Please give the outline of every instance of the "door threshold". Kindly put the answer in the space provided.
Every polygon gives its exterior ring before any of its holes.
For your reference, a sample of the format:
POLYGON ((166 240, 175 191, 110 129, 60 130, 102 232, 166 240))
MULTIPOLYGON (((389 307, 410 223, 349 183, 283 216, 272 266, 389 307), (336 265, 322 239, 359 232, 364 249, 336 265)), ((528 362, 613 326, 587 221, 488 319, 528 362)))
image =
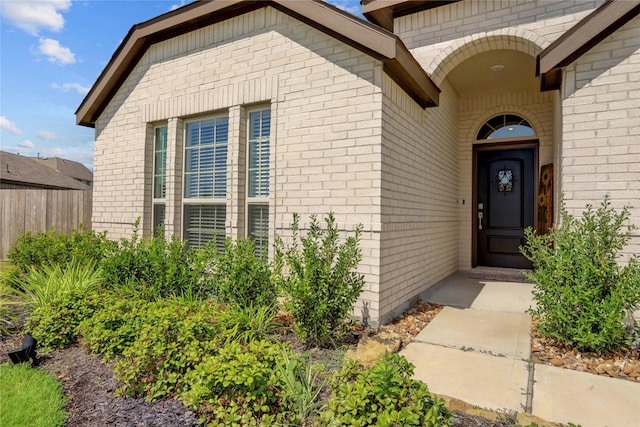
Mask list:
POLYGON ((531 270, 525 269, 504 268, 496 267, 479 266, 471 269, 469 272, 469 277, 472 278, 479 279, 496 280, 514 282, 530 282, 525 275, 526 272, 531 272, 531 270))

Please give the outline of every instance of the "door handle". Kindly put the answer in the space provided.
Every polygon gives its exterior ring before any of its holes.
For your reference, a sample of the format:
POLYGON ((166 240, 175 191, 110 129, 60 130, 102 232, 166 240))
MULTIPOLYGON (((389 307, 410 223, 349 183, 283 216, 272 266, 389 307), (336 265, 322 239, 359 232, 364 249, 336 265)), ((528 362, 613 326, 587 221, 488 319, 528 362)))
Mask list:
POLYGON ((481 230, 482 230, 482 226, 483 212, 478 211, 480 212, 477 213, 478 221, 478 229, 481 230))

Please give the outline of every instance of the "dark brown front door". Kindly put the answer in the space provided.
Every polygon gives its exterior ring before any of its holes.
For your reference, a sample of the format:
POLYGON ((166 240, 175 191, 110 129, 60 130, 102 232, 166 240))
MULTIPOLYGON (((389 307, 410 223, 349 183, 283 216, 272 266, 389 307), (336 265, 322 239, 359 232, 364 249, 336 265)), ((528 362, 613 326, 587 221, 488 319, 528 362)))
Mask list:
POLYGON ((475 151, 476 167, 476 197, 474 209, 475 219, 474 223, 476 240, 476 265, 515 268, 531 268, 531 263, 519 252, 519 246, 524 244, 524 228, 534 225, 535 175, 537 160, 537 144, 533 143, 508 149, 492 146, 477 146, 475 151))

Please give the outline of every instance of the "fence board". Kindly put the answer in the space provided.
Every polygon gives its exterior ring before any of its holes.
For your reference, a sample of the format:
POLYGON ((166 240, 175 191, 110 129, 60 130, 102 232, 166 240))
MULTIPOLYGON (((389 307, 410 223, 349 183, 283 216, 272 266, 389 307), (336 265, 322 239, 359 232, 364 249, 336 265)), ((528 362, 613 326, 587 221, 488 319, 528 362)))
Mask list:
POLYGON ((23 233, 30 232, 36 234, 53 229, 60 233, 69 233, 82 223, 86 229, 91 229, 92 192, 88 190, 17 189, 0 189, 0 260, 5 260, 10 247, 23 233))

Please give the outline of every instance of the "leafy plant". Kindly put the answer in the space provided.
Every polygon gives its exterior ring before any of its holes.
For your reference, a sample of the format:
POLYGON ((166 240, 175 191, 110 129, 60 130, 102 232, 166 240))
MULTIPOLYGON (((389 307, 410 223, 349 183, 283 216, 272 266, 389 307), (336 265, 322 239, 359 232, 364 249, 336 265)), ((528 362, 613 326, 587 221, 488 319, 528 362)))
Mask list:
POLYGON ((0 364, 0 390, 2 390, 2 408, 0 412, 0 425, 7 426, 57 427, 64 425, 66 416, 64 411, 65 399, 61 386, 52 375, 37 369, 33 369, 27 364, 12 365, 8 364, 0 364))
POLYGON ((185 387, 185 374, 216 352, 219 346, 217 339, 219 332, 216 323, 219 307, 206 302, 185 305, 182 301, 170 300, 160 300, 149 304, 148 308, 142 311, 138 318, 143 326, 134 342, 122 351, 122 359, 116 364, 115 371, 119 379, 123 384, 118 390, 119 394, 144 396, 148 401, 164 396, 173 396, 185 387))
POLYGON ((275 311, 273 307, 261 306, 255 306, 251 304, 245 306, 234 305, 226 306, 219 316, 218 322, 221 332, 221 336, 227 341, 238 341, 246 343, 256 340, 262 340, 270 338, 274 335, 278 327, 275 311))
POLYGON ((59 234, 52 230, 35 235, 29 232, 20 237, 8 252, 7 257, 17 268, 14 274, 19 275, 27 274, 31 268, 39 268, 56 264, 65 265, 75 260, 81 264, 88 263, 96 265, 113 249, 115 243, 106 238, 106 233, 97 233, 92 230, 85 230, 82 225, 68 234, 59 234))
POLYGON ((385 426, 444 426, 452 415, 446 408, 443 401, 431 395, 425 383, 411 379, 414 367, 404 357, 394 353, 383 356, 372 368, 366 369, 359 363, 349 360, 340 372, 331 378, 330 384, 332 391, 325 410, 322 414, 322 419, 329 426, 368 426, 372 425, 385 426))
POLYGON ((85 319, 78 325, 78 332, 82 336, 84 343, 92 352, 101 354, 109 359, 121 357, 124 351, 133 344, 148 321, 153 320, 147 313, 155 308, 154 304, 140 298, 124 297, 114 293, 104 293, 102 297, 102 306, 92 316, 85 319))
POLYGON ((267 260, 261 257, 256 257, 254 244, 250 239, 240 240, 234 242, 228 237, 225 243, 224 251, 214 256, 211 275, 209 277, 210 284, 208 287, 214 289, 215 298, 220 302, 227 304, 235 304, 241 306, 275 306, 277 297, 276 288, 271 278, 271 272, 267 260))
POLYGON ((27 319, 25 326, 26 331, 35 337, 38 342, 39 349, 46 351, 55 348, 64 348, 76 340, 78 336, 78 326, 84 320, 92 316, 95 311, 101 306, 102 298, 97 292, 89 293, 81 289, 73 289, 68 292, 59 294, 46 304, 36 307, 31 313, 27 319))
POLYGON ((293 315, 297 327, 295 332, 304 341, 318 345, 324 345, 339 335, 343 324, 349 316, 355 302, 360 295, 364 284, 364 276, 357 273, 356 268, 362 257, 359 241, 362 230, 361 224, 356 227, 354 235, 348 237, 344 243, 339 244, 339 234, 333 213, 329 213, 326 219, 326 229, 322 229, 316 216, 312 214, 309 232, 303 237, 299 236, 299 216, 295 213, 291 228, 293 232, 293 243, 286 249, 281 238, 276 236, 275 259, 275 274, 287 295, 285 306, 293 315))
POLYGON ((199 410, 211 425, 282 425, 295 420, 289 420, 281 396, 282 383, 277 370, 277 360, 281 353, 281 345, 263 341, 253 341, 248 343, 230 342, 219 348, 217 353, 207 358, 193 370, 186 374, 185 382, 191 386, 181 396, 181 400, 189 407, 199 410))
POLYGON ((139 218, 134 227, 131 239, 121 238, 117 248, 103 260, 102 264, 107 281, 132 296, 137 295, 152 300, 177 295, 182 295, 194 300, 193 295, 204 296, 206 290, 198 286, 203 283, 202 277, 205 273, 205 257, 198 254, 196 250, 186 250, 186 243, 174 237, 169 242, 164 238, 163 233, 148 240, 142 239, 139 235, 139 218))
POLYGON ((631 256, 626 266, 621 265, 618 253, 628 242, 632 226, 624 227, 630 215, 629 208, 624 208, 619 214, 612 208, 608 196, 597 210, 588 205, 581 218, 575 218, 568 213, 563 204, 561 225, 546 235, 538 235, 530 228, 525 231, 526 245, 521 248, 522 253, 533 262, 534 270, 528 277, 535 283, 533 294, 537 306, 529 312, 540 317, 539 330, 543 336, 553 338, 566 345, 584 351, 604 352, 619 349, 627 344, 630 338, 640 330, 636 320, 627 331, 623 322, 627 313, 634 310, 640 302, 640 262, 637 256, 631 256))

